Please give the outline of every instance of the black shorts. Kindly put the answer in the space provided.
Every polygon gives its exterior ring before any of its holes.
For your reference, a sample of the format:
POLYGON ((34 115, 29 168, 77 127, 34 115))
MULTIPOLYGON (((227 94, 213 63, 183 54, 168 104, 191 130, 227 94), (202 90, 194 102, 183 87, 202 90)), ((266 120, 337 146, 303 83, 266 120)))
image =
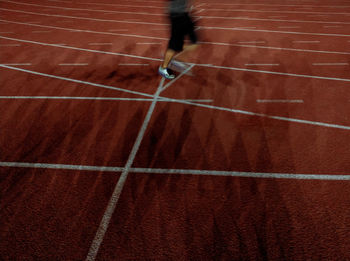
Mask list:
POLYGON ((184 14, 170 14, 171 28, 171 37, 168 46, 168 48, 178 52, 182 51, 183 49, 184 42, 185 36, 189 36, 190 41, 194 44, 197 42, 197 36, 195 32, 195 24, 187 13, 182 13, 184 14))

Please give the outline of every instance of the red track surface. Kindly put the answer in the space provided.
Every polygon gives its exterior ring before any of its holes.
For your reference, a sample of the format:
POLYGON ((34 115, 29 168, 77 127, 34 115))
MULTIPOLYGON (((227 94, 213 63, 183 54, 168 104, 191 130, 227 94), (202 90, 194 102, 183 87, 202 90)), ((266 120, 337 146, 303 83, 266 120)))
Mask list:
POLYGON ((258 2, 216 1, 196 2, 199 31, 202 43, 199 51, 186 58, 195 65, 191 70, 194 76, 180 75, 175 81, 163 83, 166 89, 160 93, 161 100, 153 99, 161 80, 156 71, 167 43, 168 27, 162 1, 106 1, 85 2, 25 0, 0 2, 0 87, 0 149, 0 260, 315 260, 350 260, 350 149, 350 96, 349 87, 350 3, 343 1, 268 1, 258 2))

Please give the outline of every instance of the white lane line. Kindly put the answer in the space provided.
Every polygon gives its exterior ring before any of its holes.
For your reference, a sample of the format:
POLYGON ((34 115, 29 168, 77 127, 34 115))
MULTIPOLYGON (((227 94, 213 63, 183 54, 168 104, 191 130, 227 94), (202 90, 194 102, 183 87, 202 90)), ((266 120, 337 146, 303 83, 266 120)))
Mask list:
POLYGON ((350 37, 350 35, 344 34, 323 33, 312 33, 306 32, 286 31, 279 31, 273 30, 253 29, 247 29, 236 27, 228 28, 230 27, 216 27, 202 26, 203 29, 212 30, 218 30, 237 31, 243 31, 260 32, 275 33, 280 34, 284 34, 303 35, 324 36, 341 37, 350 37))
POLYGON ((160 93, 165 80, 166 79, 162 78, 153 99, 137 137, 134 144, 126 164, 122 173, 115 187, 104 214, 99 227, 97 231, 94 239, 91 245, 87 256, 85 261, 93 261, 96 257, 109 225, 112 216, 114 212, 121 193, 125 184, 127 178, 136 155, 138 151, 149 123, 157 102, 160 93))
POLYGON ((150 29, 153 31, 167 31, 170 29, 166 28, 159 28, 155 29, 150 29))
MULTIPOLYGON (((43 100, 86 100, 117 101, 144 101, 149 102, 153 101, 153 98, 127 98, 105 97, 86 97, 66 96, 0 96, 0 99, 15 99, 13 100, 20 99, 34 99, 43 100)), ((214 101, 211 99, 178 99, 182 101, 195 102, 199 102, 210 103, 214 101)), ((161 102, 175 102, 171 100, 170 101, 162 98, 161 96, 158 101, 161 102)))
MULTIPOLYGON (((237 27, 235 28, 242 29, 255 29, 258 27, 237 27)), ((204 29, 207 27, 203 27, 204 29)))
POLYGON ((197 5, 196 4, 195 8, 198 8, 203 6, 207 4, 206 3, 202 3, 197 5))
POLYGON ((41 5, 35 4, 25 3, 13 1, 6 0, 2 0, 2 2, 6 2, 13 3, 21 5, 34 6, 52 8, 54 9, 69 10, 85 11, 98 12, 114 14, 118 14, 116 13, 123 14, 129 14, 140 15, 159 16, 164 16, 164 14, 162 13, 155 13, 137 12, 133 12, 119 11, 107 10, 91 9, 77 8, 73 8, 54 6, 41 5))
POLYGON ((9 47, 17 47, 22 45, 20 44, 0 44, 0 46, 9 47))
POLYGON ((200 16, 198 17, 193 19, 193 22, 196 22, 200 20, 201 18, 202 20, 202 16, 200 16))
POLYGON ((216 11, 235 12, 239 12, 258 13, 270 13, 289 14, 313 14, 321 16, 322 15, 328 16, 329 15, 346 15, 349 13, 343 12, 319 12, 301 11, 292 11, 274 10, 260 10, 242 9, 224 9, 212 8, 211 11, 216 11))
POLYGON ((201 9, 197 11, 196 10, 195 14, 198 14, 204 11, 205 11, 205 9, 201 9))
MULTIPOLYGON (((346 130, 350 130, 350 126, 341 125, 337 124, 327 123, 305 120, 300 119, 283 117, 259 113, 223 107, 209 105, 185 101, 164 97, 159 98, 179 103, 191 105, 211 109, 246 115, 261 117, 271 119, 277 120, 297 123, 309 125, 340 129, 346 130)), ((46 74, 33 71, 27 70, 21 68, 2 65, 0 67, 24 72, 42 76, 52 78, 78 83, 86 85, 94 86, 100 88, 111 89, 127 93, 130 93, 148 97, 154 97, 153 95, 121 88, 105 85, 84 81, 53 75, 46 74)), ((203 66, 231 70, 235 68, 219 66, 205 65, 201 65, 197 64, 196 66, 203 66)), ((242 71, 256 71, 258 70, 248 70, 242 71)), ((350 79, 347 80, 350 82, 350 79)))
MULTIPOLYGON (((311 21, 291 20, 276 20, 260 18, 240 17, 233 17, 213 16, 206 16, 203 18, 208 19, 244 19, 248 20, 265 21, 289 22, 310 23, 333 23, 346 24, 350 24, 350 23, 344 22, 324 21, 311 21)), ((89 11, 108 12, 117 13, 121 13, 139 15, 148 15, 165 16, 162 14, 140 13, 136 12, 125 12, 113 11, 99 10, 95 10, 87 9, 89 11)), ((16 11, 18 10, 5 9, 1 9, 4 10, 12 11, 16 11)), ((40 15, 45 15, 50 16, 50 14, 42 14, 40 15)), ((52 8, 61 8, 59 7, 49 7, 52 8)), ((18 2, 17 2, 19 4, 23 4, 18 2)), ((62 9, 66 9, 68 8, 64 8, 62 9)), ((25 13, 27 12, 21 11, 25 13)), ((90 18, 86 18, 84 19, 88 19, 90 18)), ((135 22, 133 23, 137 23, 139 22, 135 22)), ((86 9, 82 9, 85 10, 87 10, 86 9)), ((33 4, 28 4, 31 5, 33 4)), ((194 18, 196 17, 195 15, 194 18)))
POLYGON ((29 63, 0 63, 0 65, 9 66, 29 66, 33 64, 29 63))
POLYGON ((153 39, 162 40, 168 40, 168 38, 154 37, 142 35, 128 34, 115 33, 103 32, 87 30, 82 30, 78 29, 61 27, 53 26, 40 25, 27 23, 18 22, 6 20, 1 20, 0 18, 0 21, 3 21, 15 24, 20 24, 30 26, 34 26, 44 28, 56 29, 63 30, 74 33, 77 32, 86 33, 90 33, 106 35, 113 35, 129 37, 137 38, 150 39, 155 40, 153 39))
POLYGON ((164 9, 164 8, 162 5, 161 7, 159 6, 141 5, 132 5, 118 4, 114 4, 98 3, 79 3, 77 4, 94 5, 110 6, 123 7, 127 7, 144 8, 160 9, 164 9))
POLYGON ((59 66, 86 66, 90 64, 87 63, 60 63, 59 66))
MULTIPOLYGON (((115 33, 101 32, 95 31, 83 30, 68 28, 52 26, 48 26, 32 24, 16 22, 14 21, 4 20, 0 20, 1 21, 9 22, 11 23, 18 24, 22 24, 30 26, 35 26, 39 27, 57 29, 69 31, 74 32, 82 32, 99 34, 112 35, 116 35, 128 37, 132 37, 150 39, 164 40, 168 40, 167 38, 155 37, 144 36, 140 35, 128 34, 121 34, 115 33)), ((240 46, 241 47, 245 47, 250 48, 248 47, 261 48, 265 48, 279 50, 285 50, 296 51, 309 52, 324 53, 345 54, 350 54, 350 53, 342 52, 327 51, 309 50, 294 49, 290 48, 272 47, 266 47, 246 46, 240 46)), ((198 42, 203 44, 220 45, 230 45, 231 44, 226 43, 201 42, 198 42)), ((305 33, 291 32, 283 32, 282 33, 299 34, 303 34, 305 33)), ((238 46, 240 45, 232 45, 232 43, 231 46, 238 46)), ((261 30, 253 30, 256 31, 263 31, 261 30)), ((339 35, 342 36, 348 36, 346 35, 339 35)), ((334 37, 334 34, 330 35, 334 37)), ((282 32, 280 31, 275 31, 278 32, 282 32)), ((211 28, 209 29, 213 29, 215 28, 211 28)), ((321 34, 324 35, 326 34, 321 34)))
POLYGON ((257 99, 256 102, 259 103, 303 103, 304 101, 299 99, 295 100, 277 99, 257 99))
POLYGON ((262 63, 258 64, 245 64, 245 66, 278 66, 281 64, 267 64, 262 63))
POLYGON ((149 66, 149 64, 145 64, 135 63, 120 63, 117 65, 122 66, 149 66))
MULTIPOLYGON (((70 16, 66 15, 51 14, 34 12, 25 11, 21 10, 9 9, 4 8, 0 8, 0 10, 4 10, 9 12, 13 12, 29 14, 43 16, 52 17, 56 17, 72 19, 84 20, 93 21, 107 22, 118 23, 125 23, 135 24, 154 25, 169 25, 167 24, 162 23, 142 22, 134 21, 120 20, 102 19, 87 17, 70 16)), ((60 20, 56 22, 72 22, 70 21, 60 20)), ((39 22, 32 22, 35 23, 41 23, 39 22)))
POLYGON ((50 33, 53 31, 32 31, 32 33, 50 33))
MULTIPOLYGON (((148 168, 130 168, 129 171, 130 173, 151 174, 162 174, 185 175, 193 175, 216 176, 241 177, 252 178, 273 178, 277 179, 316 180, 326 180, 341 181, 350 180, 350 173, 345 175, 327 174, 311 174, 279 173, 248 172, 228 171, 206 170, 184 169, 170 169, 148 168)), ((17 162, 0 162, 0 167, 26 168, 43 169, 73 170, 84 171, 113 172, 121 172, 126 168, 122 167, 102 166, 81 165, 61 164, 39 163, 17 162)))
MULTIPOLYGON (((197 66, 220 69, 224 69, 238 71, 242 71, 258 73, 277 75, 305 78, 324 80, 339 81, 346 82, 350 82, 350 79, 344 78, 328 77, 311 75, 307 75, 290 73, 276 72, 272 71, 258 70, 243 68, 230 67, 224 66, 220 66, 208 64, 194 64, 197 66)), ((126 54, 111 52, 102 51, 98 50, 86 49, 69 46, 65 46, 50 44, 39 42, 25 40, 13 38, 8 37, 0 36, 0 39, 4 39, 35 44, 46 46, 50 46, 54 47, 65 48, 74 50, 85 51, 89 52, 107 54, 112 55, 129 57, 153 61, 163 61, 163 59, 155 58, 126 54)), ((221 44, 224 45, 232 45, 230 44, 221 44)), ((211 42, 204 42, 207 43, 211 42)))
POLYGON ((205 16, 202 18, 208 19, 212 19, 231 20, 239 20, 258 21, 262 21, 277 22, 281 22, 300 23, 305 23, 324 24, 345 24, 349 25, 350 24, 349 22, 335 21, 322 21, 302 20, 297 20, 277 19, 270 19, 262 18, 242 17, 234 17, 216 16, 205 16))
POLYGON ((87 45, 112 45, 112 43, 90 43, 87 45))
POLYGON ((301 40, 299 41, 293 41, 293 43, 320 43, 320 41, 315 41, 311 40, 307 41, 309 40, 301 40))
POLYGON ((14 32, 0 32, 0 34, 14 34, 14 32))
POLYGON ((312 65, 317 66, 345 66, 350 64, 347 63, 312 63, 312 65))
POLYGON ((209 3, 206 5, 217 5, 221 6, 222 5, 231 6, 231 5, 235 6, 239 5, 239 6, 243 5, 244 7, 245 5, 252 6, 272 6, 289 7, 318 7, 337 8, 349 8, 350 6, 345 6, 341 5, 337 6, 325 5, 319 5, 301 4, 269 4, 251 3, 213 3, 209 3))
POLYGON ((237 43, 242 44, 247 44, 262 43, 266 43, 266 41, 241 41, 237 43))

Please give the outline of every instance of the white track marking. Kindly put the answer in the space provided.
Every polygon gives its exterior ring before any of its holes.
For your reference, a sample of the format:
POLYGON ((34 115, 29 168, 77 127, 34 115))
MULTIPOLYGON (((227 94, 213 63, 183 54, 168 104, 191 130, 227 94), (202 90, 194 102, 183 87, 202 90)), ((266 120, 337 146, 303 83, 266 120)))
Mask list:
POLYGON ((115 187, 104 214, 99 227, 97 231, 94 239, 91 245, 87 256, 86 261, 90 261, 95 260, 101 244, 103 240, 113 214, 117 203, 124 186, 130 170, 140 146, 149 123, 157 102, 160 93, 164 82, 164 78, 162 78, 153 99, 140 130, 137 137, 129 156, 129 157, 120 177, 115 187))
POLYGON ((116 185, 101 222, 94 239, 92 243, 88 254, 86 260, 88 261, 95 260, 96 257, 105 234, 107 230, 112 216, 115 210, 116 205, 118 201, 133 163, 140 146, 149 123, 157 102, 159 98, 159 94, 184 74, 181 74, 176 78, 163 87, 165 80, 166 79, 162 78, 155 94, 154 93, 154 98, 147 113, 144 121, 142 125, 133 147, 129 156, 128 160, 118 181, 117 185, 116 185))
POLYGON ((301 40, 297 41, 293 41, 293 43, 320 43, 320 41, 306 40, 301 40))
POLYGON ((307 23, 326 24, 345 24, 349 25, 350 23, 350 22, 346 22, 328 21, 322 21, 302 20, 296 20, 276 19, 271 19, 261 18, 241 17, 234 17, 214 16, 205 16, 202 18, 207 19, 213 19, 232 20, 239 20, 258 21, 278 22, 303 23, 307 23))
MULTIPOLYGON (((238 29, 255 29, 258 27, 235 27, 238 29)), ((202 28, 206 29, 206 27, 202 27, 202 28)))
POLYGON ((35 6, 48 8, 66 10, 70 10, 85 11, 98 12, 114 14, 120 13, 118 14, 129 14, 140 15, 159 16, 164 16, 164 14, 163 13, 159 14, 155 13, 137 12, 132 12, 118 11, 106 10, 92 9, 76 8, 72 8, 55 6, 51 6, 34 4, 17 2, 16 1, 2 0, 2 2, 6 2, 18 4, 20 5, 35 6))
POLYGON ((317 66, 346 66, 350 64, 346 63, 312 63, 312 65, 317 66))
POLYGON ((350 37, 350 35, 345 34, 341 34, 323 33, 313 33, 305 32, 285 31, 268 30, 258 29, 247 29, 235 27, 230 28, 228 27, 216 27, 202 26, 201 28, 209 30, 219 30, 238 31, 242 31, 261 32, 273 33, 284 34, 303 35, 323 36, 338 37, 350 37))
POLYGON ((199 9, 198 8, 203 6, 207 4, 205 3, 200 3, 202 4, 197 4, 199 5, 195 6, 195 8, 199 9))
POLYGON ((33 64, 29 63, 1 63, 0 65, 11 66, 29 66, 33 64))
POLYGON ((120 63, 117 65, 122 66, 149 66, 149 64, 145 64, 135 63, 120 63))
MULTIPOLYGON (((344 78, 326 77, 320 76, 306 75, 289 73, 277 72, 261 70, 257 70, 242 68, 229 67, 225 66, 220 66, 208 64, 194 64, 197 66, 207 67, 210 68, 223 69, 239 71, 243 71, 259 73, 277 75, 289 76, 296 77, 316 79, 337 81, 350 82, 350 79, 344 78)), ((24 40, 6 37, 0 36, 0 39, 14 40, 15 41, 24 42, 41 45, 48 46, 63 48, 96 53, 110 54, 111 55, 122 56, 135 58, 154 61, 163 61, 162 59, 133 55, 118 53, 109 52, 97 50, 79 48, 70 46, 65 46, 50 44, 39 42, 24 40)), ((222 44, 225 45, 227 44, 222 44)))
POLYGON ((77 4, 94 5, 110 6, 123 7, 127 7, 146 8, 157 9, 161 9, 163 10, 164 9, 163 5, 162 7, 157 6, 143 5, 132 5, 118 4, 114 4, 98 3, 79 3, 77 4))
POLYGON ((254 6, 272 6, 291 7, 320 7, 337 8, 349 8, 350 6, 343 6, 317 5, 301 4, 303 5, 297 4, 288 4, 284 5, 280 4, 269 4, 251 3, 213 3, 209 3, 206 5, 222 5, 231 6, 231 5, 235 6, 239 5, 239 6, 243 5, 254 6))
MULTIPOLYGON (((184 104, 192 105, 205 108, 212 109, 234 113, 260 117, 277 120, 297 123, 310 125, 347 130, 350 130, 350 126, 327 123, 305 120, 284 117, 265 114, 235 109, 208 105, 204 104, 185 101, 182 101, 175 99, 163 97, 159 97, 162 99, 165 99, 169 101, 172 101, 184 104)), ((131 91, 126 89, 119 88, 106 85, 98 84, 64 77, 40 73, 15 67, 0 65, 0 67, 24 72, 33 74, 67 81, 103 88, 116 90, 128 93, 137 94, 143 96, 149 97, 153 97, 153 95, 135 91, 131 91)), ((211 66, 215 68, 228 69, 233 69, 229 67, 216 66, 211 66)), ((200 65, 209 67, 212 65, 200 65)), ((254 70, 248 70, 251 71, 256 71, 254 70)), ((350 82, 350 79, 347 80, 350 82)))
POLYGON ((90 64, 87 63, 60 63, 59 66, 86 66, 90 64))
POLYGON ((14 34, 14 32, 0 32, 0 34, 14 34))
POLYGON ((27 23, 17 22, 5 20, 0 20, 1 21, 6 21, 15 24, 19 24, 37 27, 47 28, 56 29, 62 30, 74 33, 77 32, 86 33, 90 33, 106 35, 112 35, 130 37, 141 38, 146 39, 150 39, 155 40, 153 39, 162 40, 167 40, 168 42, 168 38, 154 37, 146 36, 142 35, 128 34, 115 33, 109 32, 101 32, 97 31, 85 30, 70 28, 61 27, 53 26, 49 26, 33 24, 27 23))
POLYGON ((204 11, 205 11, 205 9, 201 9, 197 11, 194 13, 198 14, 204 11))
POLYGON ((259 103, 302 103, 305 101, 301 100, 294 100, 278 99, 257 99, 256 102, 259 103))
MULTIPOLYGON (((72 19, 84 20, 95 21, 105 22, 120 23, 128 23, 135 24, 154 25, 167 25, 169 24, 161 23, 141 22, 137 21, 133 21, 121 20, 102 19, 86 17, 72 16, 65 15, 49 14, 44 13, 32 12, 27 11, 10 9, 0 8, 0 10, 3 10, 11 12, 23 13, 35 15, 51 17, 58 17, 72 19)), ((62 20, 64 21, 56 21, 59 22, 72 22, 70 21, 66 21, 62 20)), ((41 23, 39 22, 30 22, 33 23, 41 23)))
MULTIPOLYGON (((43 100, 90 100, 109 101, 141 101, 150 102, 154 100, 150 98, 129 98, 101 97, 87 97, 65 96, 0 96, 0 99, 11 99, 15 100, 19 99, 31 99, 36 100, 34 99, 43 100)), ((197 102, 198 102, 210 103, 214 101, 211 99, 179 99, 180 101, 197 102)), ((163 99, 161 96, 158 101, 161 102, 173 102, 175 101, 163 99)))
MULTIPOLYGON (((201 44, 215 45, 230 46, 235 46, 249 48, 259 48, 275 50, 293 51, 300 52, 320 53, 337 54, 341 54, 350 55, 350 52, 343 52, 329 51, 313 50, 301 49, 289 48, 275 47, 265 46, 247 45, 243 45, 227 43, 213 42, 198 42, 201 44)), ((79 32, 94 33, 98 34, 115 35, 126 37, 133 37, 149 39, 157 40, 161 40, 168 41, 168 38, 155 37, 151 37, 139 35, 128 34, 108 33, 109 32, 84 31, 82 30, 69 28, 48 26, 38 25, 34 24, 22 23, 11 21, 5 20, 5 21, 16 24, 24 24, 29 26, 33 26, 63 30, 73 32, 79 32)))
POLYGON ((281 64, 266 64, 263 63, 259 64, 245 64, 245 66, 278 66, 281 64))
MULTIPOLYGON (((311 174, 279 173, 270 173, 248 172, 228 171, 206 170, 182 169, 170 169, 148 168, 130 168, 128 173, 152 174, 162 174, 185 175, 193 175, 216 176, 241 177, 252 178, 273 178, 277 179, 316 180, 330 180, 339 181, 350 180, 350 173, 347 175, 325 174, 311 174)), ((83 171, 113 172, 121 172, 126 168, 122 167, 98 166, 80 165, 60 164, 38 163, 16 162, 0 162, 1 167, 27 168, 42 169, 74 170, 83 171)))
POLYGON ((324 15, 326 16, 331 15, 346 15, 349 13, 341 12, 321 12, 301 11, 293 11, 273 10, 261 10, 241 9, 226 9, 212 8, 211 11, 215 11, 234 12, 238 12, 257 13, 270 13, 289 14, 314 14, 319 16, 324 15))

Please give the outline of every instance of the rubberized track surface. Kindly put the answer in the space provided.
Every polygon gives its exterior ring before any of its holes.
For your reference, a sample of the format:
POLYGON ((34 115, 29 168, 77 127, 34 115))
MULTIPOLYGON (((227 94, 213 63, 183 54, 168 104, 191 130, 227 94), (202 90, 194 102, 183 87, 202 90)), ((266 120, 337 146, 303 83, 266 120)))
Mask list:
POLYGON ((194 15, 201 41, 200 49, 186 58, 192 66, 172 81, 164 81, 156 73, 167 43, 169 27, 163 1, 97 1, 93 2, 48 0, 1 1, 0 6, 0 224, 0 259, 6 260, 350 260, 350 149, 350 91, 349 60, 350 32, 350 1, 316 1, 196 1, 194 15))

